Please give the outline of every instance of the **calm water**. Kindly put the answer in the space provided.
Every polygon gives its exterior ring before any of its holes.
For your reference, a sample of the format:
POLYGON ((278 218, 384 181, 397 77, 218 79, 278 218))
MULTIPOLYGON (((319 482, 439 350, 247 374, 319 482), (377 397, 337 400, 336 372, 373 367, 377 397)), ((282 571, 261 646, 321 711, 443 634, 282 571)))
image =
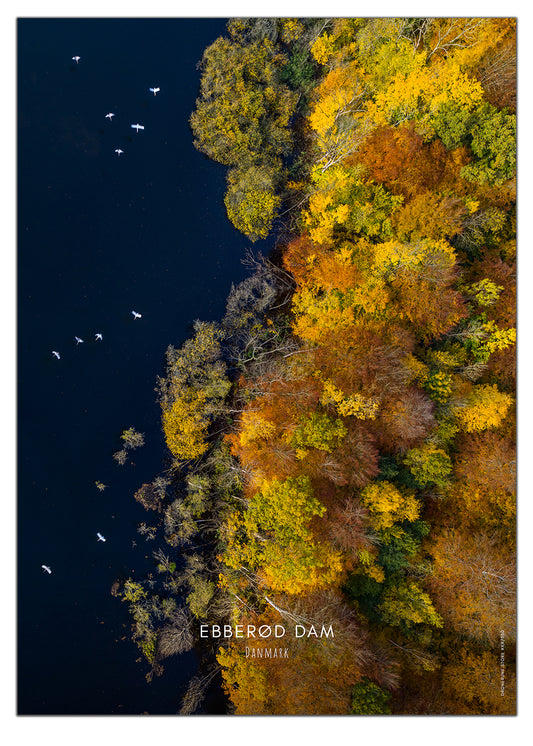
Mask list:
POLYGON ((247 276, 241 262, 247 242, 228 222, 223 205, 225 169, 204 158, 193 148, 188 119, 198 92, 199 74, 195 67, 205 47, 224 31, 224 19, 23 19, 18 26, 18 704, 19 714, 173 714, 197 664, 193 652, 166 662, 164 675, 147 685, 145 664, 135 662, 139 651, 128 638, 130 620, 125 605, 109 594, 116 577, 140 577, 155 569, 151 554, 156 545, 137 534, 137 524, 152 519, 133 499, 133 491, 162 471, 163 444, 154 389, 157 375, 163 373, 165 347, 183 343, 194 319, 220 319, 230 285, 247 276), (111 455, 120 448, 120 432, 131 426, 146 434, 146 447, 133 452, 134 465, 117 466, 111 455), (129 125, 137 121, 146 126, 138 135, 129 125), (95 489, 95 479, 109 485, 103 493, 95 489), (53 568, 50 577, 41 571, 42 562, 53 568), (162 88, 156 98, 148 91, 150 85, 162 88), (106 543, 96 542, 97 530, 107 538, 106 543), (103 342, 94 342, 95 332, 103 333, 103 342), (104 115, 110 111, 117 114, 111 123, 104 115), (134 322, 131 309, 143 314, 134 322), (76 347, 75 334, 86 341, 76 347), (74 54, 82 58, 77 66, 71 59, 74 54))

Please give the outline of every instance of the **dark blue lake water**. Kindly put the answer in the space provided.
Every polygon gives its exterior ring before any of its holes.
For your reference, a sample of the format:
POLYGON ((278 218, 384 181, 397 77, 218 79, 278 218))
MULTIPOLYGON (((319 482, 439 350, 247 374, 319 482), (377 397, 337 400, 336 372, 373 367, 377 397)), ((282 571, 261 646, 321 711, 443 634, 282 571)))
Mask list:
POLYGON ((141 577, 156 568, 151 553, 157 546, 136 533, 139 522, 154 519, 133 500, 134 491, 162 471, 164 448, 154 388, 164 369, 164 352, 169 343, 179 346, 189 334, 193 319, 220 319, 231 283, 241 281, 247 273, 241 262, 247 242, 227 221, 223 204, 225 169, 194 150, 188 119, 198 93, 199 75, 196 65, 205 47, 224 31, 225 19, 22 19, 18 23, 18 710, 20 714, 173 714, 179 709, 181 697, 197 665, 194 653, 166 660, 164 675, 147 684, 136 646, 130 640, 127 606, 109 593, 116 577, 141 577), (146 446, 132 453, 133 464, 118 466, 111 455, 121 447, 120 433, 130 425, 145 434, 146 446), (138 122, 146 128, 137 134, 129 125, 138 122), (102 493, 94 486, 97 479, 108 486, 102 493), (43 563, 53 568, 52 576, 40 570, 43 563), (155 98, 148 89, 155 85, 162 89, 155 98), (141 312, 142 318, 134 321, 130 310, 141 312), (93 340, 96 332, 104 334, 102 342, 93 340), (97 543, 97 530, 108 539, 97 543), (75 334, 86 341, 76 346, 75 334))

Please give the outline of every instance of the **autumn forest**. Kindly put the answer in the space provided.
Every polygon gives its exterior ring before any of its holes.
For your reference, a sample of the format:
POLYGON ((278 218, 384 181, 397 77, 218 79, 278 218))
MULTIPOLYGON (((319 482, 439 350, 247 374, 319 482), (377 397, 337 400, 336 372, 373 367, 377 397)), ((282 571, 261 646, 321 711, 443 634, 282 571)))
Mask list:
POLYGON ((157 567, 151 579, 126 581, 117 593, 131 612, 133 637, 142 652, 148 680, 162 672, 166 658, 194 649, 200 662, 181 704, 181 714, 195 713, 214 686, 224 694, 228 715, 357 715, 506 715, 515 714, 516 510, 515 392, 516 21, 506 18, 253 18, 229 20, 226 33, 205 50, 199 69, 199 96, 189 119, 196 149, 225 167, 227 219, 249 239, 248 278, 231 289, 224 318, 217 322, 194 321, 194 334, 179 347, 169 346, 157 393, 167 450, 164 470, 134 495, 148 512, 140 533, 160 530, 163 539, 153 553, 157 567), (235 629, 273 629, 286 628, 285 637, 235 637, 235 629), (292 635, 295 624, 309 631, 332 627, 334 635, 292 635), (200 637, 201 625, 233 633, 200 637))

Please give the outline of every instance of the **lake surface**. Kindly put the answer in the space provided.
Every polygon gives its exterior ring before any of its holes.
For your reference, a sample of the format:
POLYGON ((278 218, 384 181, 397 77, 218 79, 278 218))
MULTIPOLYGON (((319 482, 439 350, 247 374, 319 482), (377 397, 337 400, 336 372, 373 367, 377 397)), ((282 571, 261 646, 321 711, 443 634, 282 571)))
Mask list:
POLYGON ((163 468, 164 446, 154 388, 164 369, 164 354, 168 344, 180 345, 190 333, 193 319, 221 319, 230 286, 248 275, 241 262, 248 242, 228 222, 223 204, 225 169, 194 150, 188 119, 198 94, 199 74, 196 66, 205 48, 225 31, 225 19, 23 19, 18 22, 18 557, 18 714, 174 714, 198 663, 193 652, 166 660, 164 676, 146 683, 147 664, 136 662, 140 652, 129 638, 130 620, 126 605, 109 593, 115 579, 156 573, 152 552, 158 546, 137 533, 139 522, 153 523, 153 516, 134 501, 133 494, 141 484, 152 480, 163 468), (146 446, 132 452, 132 462, 120 467, 111 456, 121 447, 120 432, 131 426, 145 434, 146 446), (129 125, 139 121, 146 129, 138 134, 129 125), (96 479, 108 486, 102 493, 95 487, 96 479), (53 568, 52 576, 40 570, 43 563, 53 568), (148 89, 156 85, 162 89, 155 98, 148 89), (97 530, 107 538, 105 544, 96 540, 97 530), (134 320, 130 310, 141 312, 143 318, 134 320), (75 335, 85 340, 76 346, 75 335))

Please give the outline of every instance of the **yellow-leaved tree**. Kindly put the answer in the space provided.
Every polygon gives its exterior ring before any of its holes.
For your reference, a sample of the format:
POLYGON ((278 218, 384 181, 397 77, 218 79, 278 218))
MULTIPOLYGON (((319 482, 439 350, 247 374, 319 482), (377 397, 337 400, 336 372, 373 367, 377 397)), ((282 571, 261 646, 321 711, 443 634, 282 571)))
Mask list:
POLYGON ((371 525, 377 530, 388 529, 396 523, 403 521, 414 521, 419 517, 421 507, 420 502, 416 498, 413 491, 401 491, 389 481, 384 480, 371 483, 361 491, 361 502, 369 509, 371 525))
POLYGON ((495 384, 483 384, 474 387, 468 396, 465 405, 457 408, 455 414, 458 423, 465 432, 475 432, 497 427, 506 416, 513 402, 513 396, 500 391, 495 384))
POLYGON ((207 430, 207 424, 203 416, 206 396, 202 391, 195 391, 186 388, 183 393, 176 395, 169 407, 163 409, 162 416, 163 429, 167 445, 172 454, 179 460, 187 460, 199 457, 207 450, 207 445, 204 440, 207 430))
POLYGON ((275 479, 264 482, 260 490, 250 501, 248 508, 240 519, 231 518, 222 529, 222 535, 227 545, 222 559, 229 568, 238 569, 245 565, 265 584, 274 591, 296 594, 315 589, 329 587, 339 582, 343 571, 341 553, 332 549, 326 542, 316 540, 310 527, 311 519, 324 515, 326 508, 313 495, 310 480, 306 475, 280 481, 275 479))

